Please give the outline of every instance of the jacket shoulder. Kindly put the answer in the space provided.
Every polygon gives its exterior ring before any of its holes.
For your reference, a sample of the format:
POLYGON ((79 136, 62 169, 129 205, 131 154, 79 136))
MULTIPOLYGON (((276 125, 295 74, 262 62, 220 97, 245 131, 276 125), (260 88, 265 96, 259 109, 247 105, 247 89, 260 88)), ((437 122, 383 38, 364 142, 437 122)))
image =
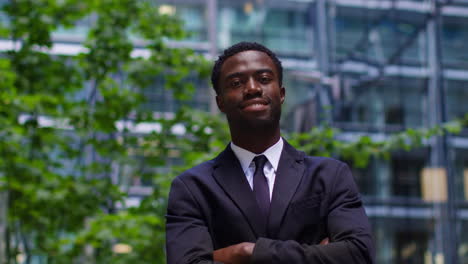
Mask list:
POLYGON ((183 181, 194 179, 207 177, 205 176, 210 175, 213 170, 215 164, 214 160, 210 160, 201 163, 183 172, 179 175, 175 178, 183 181))
POLYGON ((346 166, 348 165, 344 162, 333 158, 327 157, 309 156, 305 156, 304 159, 306 162, 306 164, 312 164, 329 167, 339 167, 346 166))

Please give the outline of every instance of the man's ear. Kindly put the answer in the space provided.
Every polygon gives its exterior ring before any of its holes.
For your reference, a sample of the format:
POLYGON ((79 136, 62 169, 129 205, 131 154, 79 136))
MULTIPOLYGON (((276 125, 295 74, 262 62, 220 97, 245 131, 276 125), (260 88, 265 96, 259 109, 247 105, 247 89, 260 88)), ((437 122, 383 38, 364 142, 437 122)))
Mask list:
POLYGON ((224 113, 224 101, 222 97, 223 96, 217 95, 215 96, 217 97, 215 97, 217 105, 219 110, 224 113))
POLYGON ((280 90, 280 94, 281 104, 283 104, 285 99, 285 96, 286 92, 285 87, 281 87, 280 90))

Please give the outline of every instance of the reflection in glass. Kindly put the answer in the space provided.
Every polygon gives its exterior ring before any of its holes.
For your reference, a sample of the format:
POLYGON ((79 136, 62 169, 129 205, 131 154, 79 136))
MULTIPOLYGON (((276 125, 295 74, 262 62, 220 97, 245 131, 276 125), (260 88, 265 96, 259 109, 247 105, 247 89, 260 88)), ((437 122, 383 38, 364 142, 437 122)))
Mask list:
POLYGON ((448 120, 456 119, 461 118, 468 113, 468 101, 467 103, 468 95, 468 80, 460 81, 462 80, 446 80, 445 84, 446 86, 446 98, 447 116, 448 120))
POLYGON ((376 263, 383 264, 403 263, 407 264, 434 263, 436 256, 433 256, 430 252, 433 241, 434 222, 430 219, 411 218, 402 216, 400 217, 379 217, 371 218, 371 223, 374 230, 374 237, 377 249, 376 263))
POLYGON ((468 69, 468 52, 461 52, 464 50, 466 51, 466 43, 468 43, 468 17, 443 17, 442 40, 442 50, 443 54, 442 59, 444 65, 451 68, 462 69, 468 69))
POLYGON ((313 32, 309 20, 309 13, 307 9, 289 9, 272 6, 258 2, 246 2, 242 4, 225 1, 220 2, 218 21, 218 38, 219 48, 223 49, 235 43, 242 41, 255 41, 263 44, 283 55, 298 56, 312 56, 312 36, 313 32))
POLYGON ((343 88, 346 98, 338 103, 335 112, 335 118, 339 126, 350 128, 354 127, 360 130, 364 127, 394 131, 408 127, 419 127, 425 124, 427 101, 426 81, 422 79, 398 78, 388 78, 383 81, 376 83, 361 83, 353 78, 350 78, 345 84, 343 88))
POLYGON ((359 9, 346 7, 338 7, 336 13, 334 28, 334 42, 336 47, 335 54, 338 61, 354 60, 355 61, 363 61, 375 64, 394 64, 421 65, 427 63, 427 43, 425 30, 425 25, 426 17, 421 14, 409 14, 405 15, 403 12, 396 15, 391 12, 379 10, 375 10, 363 8, 359 9))

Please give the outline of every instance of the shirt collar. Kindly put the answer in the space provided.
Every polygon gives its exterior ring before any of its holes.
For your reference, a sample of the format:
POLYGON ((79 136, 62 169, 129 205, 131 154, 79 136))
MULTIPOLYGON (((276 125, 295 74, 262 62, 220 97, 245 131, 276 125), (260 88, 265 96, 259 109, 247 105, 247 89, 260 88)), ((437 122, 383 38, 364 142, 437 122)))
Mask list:
POLYGON ((260 154, 256 154, 237 146, 232 142, 230 144, 232 150, 238 159, 244 172, 245 173, 249 167, 250 163, 251 163, 255 156, 261 155, 265 155, 276 172, 277 170, 279 162, 284 143, 281 136, 277 143, 276 143, 260 154))

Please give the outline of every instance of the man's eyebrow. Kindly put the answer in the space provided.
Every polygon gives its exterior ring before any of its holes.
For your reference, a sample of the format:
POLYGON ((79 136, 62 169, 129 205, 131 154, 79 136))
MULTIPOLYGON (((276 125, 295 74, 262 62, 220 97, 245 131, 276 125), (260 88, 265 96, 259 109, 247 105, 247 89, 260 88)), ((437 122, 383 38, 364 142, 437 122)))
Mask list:
POLYGON ((229 79, 242 76, 243 74, 244 76, 244 74, 240 72, 237 72, 230 74, 225 77, 226 80, 229 79))
POLYGON ((274 72, 270 69, 261 69, 259 70, 258 70, 254 73, 256 74, 269 73, 273 75, 274 75, 274 72))
MULTIPOLYGON (((226 80, 232 78, 239 77, 245 75, 245 73, 239 72, 235 72, 230 74, 225 77, 226 80)), ((273 75, 274 75, 274 73, 271 69, 267 69, 268 68, 264 69, 260 69, 255 71, 255 74, 269 73, 273 75)))

